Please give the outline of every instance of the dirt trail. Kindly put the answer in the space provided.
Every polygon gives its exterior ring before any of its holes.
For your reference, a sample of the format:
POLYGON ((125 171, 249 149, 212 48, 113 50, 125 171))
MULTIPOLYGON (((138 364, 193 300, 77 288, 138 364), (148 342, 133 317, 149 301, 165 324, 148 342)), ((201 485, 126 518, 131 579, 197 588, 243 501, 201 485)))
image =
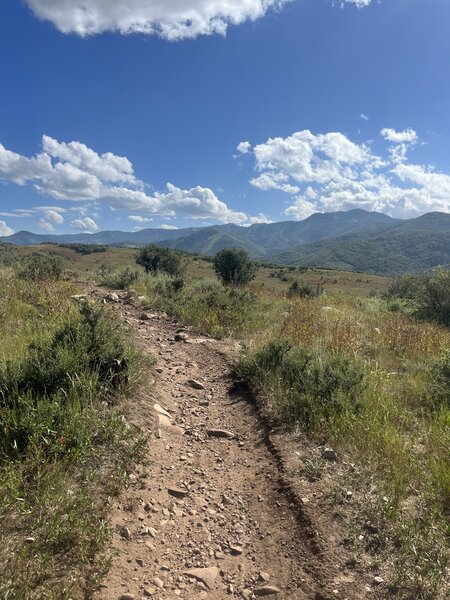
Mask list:
POLYGON ((149 434, 147 462, 138 467, 126 492, 114 504, 111 518, 114 530, 111 569, 96 600, 156 598, 211 599, 268 597, 286 600, 321 600, 359 597, 351 585, 346 589, 345 576, 335 590, 339 575, 333 560, 322 550, 325 546, 283 486, 279 465, 267 441, 267 431, 254 406, 244 391, 233 387, 231 359, 226 355, 222 342, 198 337, 163 316, 148 314, 148 320, 141 320, 143 310, 122 302, 111 305, 136 332, 144 351, 157 356, 157 375, 155 384, 134 401, 126 420, 149 434))

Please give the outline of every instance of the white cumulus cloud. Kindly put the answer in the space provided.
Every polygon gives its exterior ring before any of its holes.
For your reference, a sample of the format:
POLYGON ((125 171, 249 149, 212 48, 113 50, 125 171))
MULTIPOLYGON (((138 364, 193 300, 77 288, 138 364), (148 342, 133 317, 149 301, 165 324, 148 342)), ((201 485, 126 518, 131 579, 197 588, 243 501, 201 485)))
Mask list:
MULTIPOLYGON (((232 210, 209 188, 198 186, 187 189, 182 189, 168 182, 165 191, 148 194, 145 190, 145 183, 135 177, 132 163, 126 157, 118 156, 110 152, 99 154, 84 144, 76 141, 65 143, 44 135, 42 139, 42 151, 34 157, 27 157, 7 150, 4 146, 0 146, 0 179, 22 185, 33 185, 38 193, 56 200, 104 202, 112 209, 143 213, 142 217, 130 219, 142 224, 145 215, 155 215, 173 217, 177 216, 194 219, 211 219, 221 222, 245 223, 251 218, 243 212, 232 210)), ((46 218, 44 214, 39 225, 49 230, 59 223, 54 217, 46 218)), ((82 208, 81 213, 86 215, 86 211, 82 208)))
POLYGON ((59 225, 64 223, 64 218, 61 213, 61 209, 47 208, 43 207, 43 213, 42 217, 38 222, 39 226, 44 229, 48 231, 54 231, 54 225, 59 225))
POLYGON ((450 212, 450 175, 438 172, 431 166, 408 163, 407 151, 418 141, 417 133, 411 129, 400 132, 390 129, 383 129, 381 133, 387 144, 385 156, 376 156, 367 144, 355 144, 342 133, 334 132, 316 135, 307 130, 296 132, 285 138, 269 138, 266 142, 253 146, 252 154, 258 176, 249 181, 252 185, 262 190, 279 190, 291 195, 291 201, 284 214, 295 219, 303 219, 315 212, 327 212, 357 208, 383 212, 399 217, 411 217, 431 211, 450 212))
POLYGON ((167 230, 177 230, 178 228, 178 227, 171 225, 167 224, 163 224, 159 226, 158 229, 167 230))
POLYGON ((297 183, 314 182, 322 184, 339 178, 351 176, 354 169, 365 163, 370 155, 370 150, 364 145, 359 145, 352 142, 344 135, 338 132, 314 135, 309 129, 294 133, 286 138, 270 138, 264 143, 255 146, 253 150, 257 170, 263 174, 253 180, 252 184, 261 189, 278 189, 291 193, 299 191, 297 183), (295 184, 289 182, 293 180, 295 184))
POLYGON ((247 154, 249 153, 251 149, 251 145, 250 142, 246 141, 243 141, 239 143, 236 149, 241 153, 243 154, 247 154))
POLYGON ((105 0, 33 0, 26 0, 37 17, 50 21, 63 33, 73 33, 84 36, 110 31, 118 32, 122 34, 140 33, 156 35, 168 40, 177 40, 212 34, 224 35, 229 25, 236 25, 248 20, 253 21, 263 16, 269 9, 279 7, 289 0, 105 0))
POLYGON ((162 215, 171 216, 181 215, 196 220, 211 219, 223 222, 233 222, 237 223, 246 221, 248 218, 246 214, 242 212, 232 210, 223 202, 219 199, 211 189, 198 186, 192 188, 188 190, 184 190, 168 182, 167 187, 167 192, 163 193, 156 192, 151 200, 153 204, 152 210, 162 215))
POLYGON ((94 220, 89 217, 85 217, 85 218, 73 220, 71 223, 71 227, 75 229, 81 230, 87 233, 92 233, 98 230, 98 225, 94 220))
POLYGON ((380 131, 383 138, 390 142, 395 143, 413 143, 417 142, 418 138, 417 133, 413 129, 409 128, 403 131, 397 131, 391 128, 385 128, 380 131))
POLYGON ((35 157, 29 158, 8 150, 0 143, 0 180, 13 182, 19 185, 24 185, 29 181, 50 174, 52 170, 51 160, 49 156, 45 154, 40 154, 35 157))
POLYGON ((140 183, 135 177, 133 171, 133 166, 129 160, 125 157, 117 156, 110 152, 100 155, 81 142, 73 141, 69 143, 60 142, 44 134, 42 141, 43 151, 52 158, 58 159, 59 163, 65 163, 78 168, 83 172, 87 172, 104 182, 119 183, 124 183, 134 185, 140 183))
POLYGON ((8 227, 5 221, 1 220, 0 221, 0 236, 9 236, 13 234, 14 232, 14 230, 12 228, 8 227))

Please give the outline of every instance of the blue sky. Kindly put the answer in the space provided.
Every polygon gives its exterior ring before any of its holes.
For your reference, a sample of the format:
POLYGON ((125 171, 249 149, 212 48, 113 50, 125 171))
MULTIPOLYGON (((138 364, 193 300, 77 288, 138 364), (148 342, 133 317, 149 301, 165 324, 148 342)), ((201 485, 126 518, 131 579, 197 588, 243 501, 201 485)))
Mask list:
POLYGON ((58 233, 112 229, 131 230, 144 227, 179 227, 229 222, 247 225, 254 222, 305 218, 314 212, 364 208, 406 218, 434 210, 450 212, 450 3, 443 0, 228 0, 90 0, 88 10, 81 11, 82 0, 2 0, 0 7, 0 236, 23 229, 58 233))

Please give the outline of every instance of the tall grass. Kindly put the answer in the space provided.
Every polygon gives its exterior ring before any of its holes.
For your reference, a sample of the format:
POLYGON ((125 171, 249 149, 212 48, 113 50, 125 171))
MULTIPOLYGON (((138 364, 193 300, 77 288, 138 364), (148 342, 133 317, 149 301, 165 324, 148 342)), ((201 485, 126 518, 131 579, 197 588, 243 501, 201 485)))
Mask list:
POLYGON ((397 588, 397 597, 433 600, 445 597, 450 507, 450 365, 449 361, 450 333, 448 329, 391 312, 384 300, 375 298, 363 300, 346 296, 294 300, 278 336, 251 349, 244 358, 241 373, 257 391, 268 397, 273 413, 290 426, 307 431, 310 438, 333 445, 360 467, 368 483, 377 480, 377 494, 368 494, 360 518, 376 522, 386 540, 381 549, 392 570, 391 584, 397 588))
POLYGON ((132 463, 138 456, 142 443, 125 425, 118 411, 112 405, 137 377, 134 353, 118 323, 102 308, 87 303, 80 305, 70 298, 73 290, 69 284, 56 280, 54 275, 25 279, 13 268, 2 268, 0 272, 0 428, 0 523, 3 544, 0 548, 0 596, 9 599, 37 598, 61 599, 83 595, 89 597, 108 566, 101 553, 109 534, 105 512, 108 498, 118 492, 132 463))
POLYGON ((283 311, 287 306, 287 301, 283 295, 267 292, 255 286, 249 286, 243 289, 222 286, 215 278, 195 279, 186 280, 181 287, 174 284, 175 279, 162 275, 155 276, 143 275, 132 286, 136 293, 146 297, 146 307, 164 311, 185 323, 192 325, 198 332, 207 333, 217 338, 230 337, 249 337, 262 331, 268 332, 279 324, 283 311))

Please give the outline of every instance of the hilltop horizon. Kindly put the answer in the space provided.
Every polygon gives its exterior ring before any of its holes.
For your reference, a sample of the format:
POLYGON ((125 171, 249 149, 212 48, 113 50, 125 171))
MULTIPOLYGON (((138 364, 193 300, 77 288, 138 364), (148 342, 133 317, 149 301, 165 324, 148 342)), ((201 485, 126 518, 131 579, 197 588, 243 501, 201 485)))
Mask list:
MULTIPOLYGON (((65 236, 70 235, 74 236, 81 235, 93 235, 107 232, 136 233, 141 233, 147 231, 164 231, 168 232, 189 229, 203 229, 213 227, 223 227, 229 225, 247 228, 257 225, 268 225, 280 223, 299 223, 306 221, 319 215, 335 215, 335 216, 347 214, 371 214, 382 215, 396 221, 404 221, 411 220, 406 217, 392 217, 384 212, 367 210, 360 208, 353 208, 351 209, 336 211, 320 211, 313 213, 303 219, 279 219, 262 223, 255 223, 237 224, 232 221, 228 222, 211 223, 204 225, 179 227, 162 225, 153 227, 152 226, 136 228, 125 228, 107 229, 96 231, 90 231, 88 230, 77 233, 68 231, 57 234, 46 234, 57 237, 59 234, 65 236)), ((0 239, 5 239, 14 235, 25 233, 31 233, 37 235, 47 235, 36 227, 29 229, 21 229, 8 235, 0 236, 0 239)), ((436 214, 450 214, 450 211, 430 211, 417 216, 415 219, 429 215, 436 214)))

